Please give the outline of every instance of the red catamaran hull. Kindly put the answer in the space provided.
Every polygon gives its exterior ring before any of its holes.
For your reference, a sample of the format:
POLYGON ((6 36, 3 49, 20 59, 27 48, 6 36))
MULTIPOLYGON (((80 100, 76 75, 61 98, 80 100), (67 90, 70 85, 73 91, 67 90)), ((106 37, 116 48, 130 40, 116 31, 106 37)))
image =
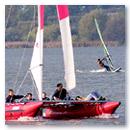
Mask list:
POLYGON ((113 114, 120 104, 120 102, 87 102, 83 101, 81 102, 77 101, 61 102, 52 101, 42 102, 38 101, 40 102, 36 102, 18 103, 10 103, 5 105, 5 120, 16 120, 20 118, 21 117, 27 116, 28 117, 35 117, 37 114, 38 113, 45 118, 56 119, 74 118, 77 118, 90 117, 105 114, 113 114), (43 112, 44 113, 40 113, 41 109, 39 109, 42 108, 43 112))
POLYGON ((41 102, 28 102, 24 103, 7 103, 5 106, 5 120, 16 120, 21 117, 27 116, 28 117, 35 117, 38 112, 40 107, 41 107, 43 103, 41 102))
MULTIPOLYGON (((47 108, 46 106, 43 110, 43 117, 46 118, 54 119, 69 118, 78 118, 89 117, 105 114, 113 114, 120 104, 120 102, 71 102, 71 104, 65 104, 59 103, 53 104, 49 104, 47 108)), ((45 102, 44 106, 48 105, 45 102)))

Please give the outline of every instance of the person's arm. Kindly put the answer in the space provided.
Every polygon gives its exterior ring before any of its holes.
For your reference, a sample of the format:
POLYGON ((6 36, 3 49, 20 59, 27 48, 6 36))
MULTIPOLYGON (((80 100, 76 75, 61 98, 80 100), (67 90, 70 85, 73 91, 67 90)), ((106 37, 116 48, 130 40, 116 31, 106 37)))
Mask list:
POLYGON ((106 61, 106 57, 105 57, 100 60, 102 61, 106 61))
POLYGON ((52 96, 52 100, 56 100, 57 95, 58 91, 56 89, 54 93, 52 96))
POLYGON ((6 103, 10 103, 11 96, 7 96, 6 99, 6 103))
POLYGON ((67 96, 67 92, 68 93, 66 89, 64 88, 63 87, 62 92, 60 96, 60 97, 63 101, 67 96))
POLYGON ((50 98, 48 97, 46 97, 46 100, 50 100, 50 98))
POLYGON ((25 97, 22 95, 15 95, 15 99, 19 99, 25 97))

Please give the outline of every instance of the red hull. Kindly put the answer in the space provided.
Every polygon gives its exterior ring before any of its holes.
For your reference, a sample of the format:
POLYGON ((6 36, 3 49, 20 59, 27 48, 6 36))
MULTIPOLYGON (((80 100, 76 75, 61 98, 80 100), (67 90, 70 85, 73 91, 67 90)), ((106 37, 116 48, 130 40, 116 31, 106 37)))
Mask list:
POLYGON ((40 102, 34 102, 20 103, 11 103, 5 104, 5 120, 16 120, 21 117, 26 116, 31 117, 35 117, 38 112, 40 107, 41 107, 43 103, 39 101, 40 102))
POLYGON ((5 105, 5 120, 16 120, 21 117, 27 116, 28 117, 34 117, 36 116, 39 111, 40 113, 40 108, 43 108, 43 117, 52 119, 75 118, 79 118, 95 116, 105 114, 110 114, 114 113, 116 109, 117 109, 120 104, 120 102, 87 102, 81 101, 83 102, 74 101, 70 101, 66 103, 62 102, 50 101, 44 102, 40 102, 40 101, 38 102, 18 103, 10 103, 5 105))
POLYGON ((105 114, 113 114, 120 104, 120 102, 71 102, 71 104, 55 103, 56 104, 52 103, 53 104, 49 103, 48 102, 48 107, 46 102, 44 105, 42 106, 44 106, 43 113, 43 117, 48 118, 54 119, 69 118, 78 118, 89 117, 105 114))

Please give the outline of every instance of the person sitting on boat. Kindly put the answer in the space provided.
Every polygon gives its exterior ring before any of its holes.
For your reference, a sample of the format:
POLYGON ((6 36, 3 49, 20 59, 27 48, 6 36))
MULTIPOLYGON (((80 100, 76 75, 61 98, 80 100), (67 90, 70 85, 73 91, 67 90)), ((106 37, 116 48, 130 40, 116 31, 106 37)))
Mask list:
POLYGON ((21 102, 27 102, 34 101, 36 100, 32 98, 32 93, 27 93, 23 98, 18 101, 21 102))
POLYGON ((76 96, 75 100, 82 101, 86 101, 88 99, 86 97, 78 96, 76 96))
POLYGON ((86 97, 77 96, 75 99, 76 100, 80 100, 83 101, 81 100, 85 101, 96 100, 94 101, 102 100, 106 100, 106 98, 101 96, 98 92, 94 91, 92 92, 86 97))
POLYGON ((64 88, 62 83, 58 83, 56 87, 57 87, 52 97, 52 100, 65 100, 68 93, 66 89, 64 88))
POLYGON ((11 103, 15 102, 16 99, 20 99, 24 97, 23 95, 15 95, 13 89, 9 89, 8 92, 8 96, 6 98, 6 103, 11 103))
POLYGON ((46 92, 43 92, 42 95, 42 100, 50 100, 47 96, 46 92))
POLYGON ((66 96, 64 100, 73 100, 73 98, 71 98, 71 97, 67 91, 66 96))
POLYGON ((89 100, 96 100, 96 101, 101 99, 102 97, 98 92, 94 91, 92 92, 86 97, 88 101, 89 100))
POLYGON ((105 58, 101 59, 98 59, 97 62, 98 66, 99 64, 100 69, 104 69, 104 67, 107 71, 111 71, 111 68, 107 65, 104 64, 103 61, 105 58))

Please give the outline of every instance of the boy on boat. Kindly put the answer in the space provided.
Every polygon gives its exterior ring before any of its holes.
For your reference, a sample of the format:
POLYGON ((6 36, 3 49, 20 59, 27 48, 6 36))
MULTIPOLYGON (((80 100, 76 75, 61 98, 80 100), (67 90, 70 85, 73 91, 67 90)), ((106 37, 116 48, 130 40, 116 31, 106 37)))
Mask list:
POLYGON ((9 89, 8 92, 8 96, 6 98, 6 103, 11 103, 15 102, 16 99, 20 99, 24 97, 23 95, 15 95, 13 89, 9 89))
POLYGON ((42 92, 42 100, 51 100, 47 97, 47 93, 46 92, 42 92))
POLYGON ((30 92, 26 94, 23 98, 18 101, 19 102, 28 102, 37 100, 33 98, 32 93, 30 93, 30 92))
POLYGON ((67 97, 68 99, 68 93, 66 89, 64 88, 62 83, 58 83, 56 87, 57 87, 52 97, 52 100, 66 100, 67 97))

